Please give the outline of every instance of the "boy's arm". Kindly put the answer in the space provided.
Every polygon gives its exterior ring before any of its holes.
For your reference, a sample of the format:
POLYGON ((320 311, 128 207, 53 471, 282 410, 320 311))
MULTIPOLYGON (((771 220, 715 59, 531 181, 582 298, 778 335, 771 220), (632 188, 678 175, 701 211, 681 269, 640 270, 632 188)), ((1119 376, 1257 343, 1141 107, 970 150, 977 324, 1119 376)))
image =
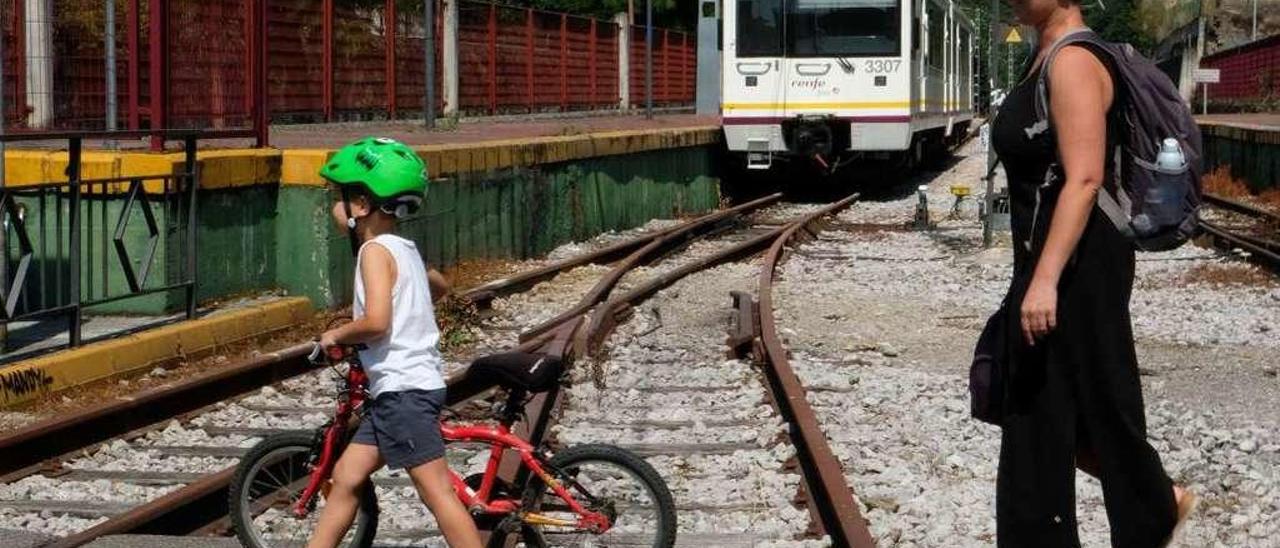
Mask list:
POLYGON ((320 344, 326 347, 342 344, 350 345, 369 342, 384 337, 390 328, 392 315, 392 293, 397 274, 395 262, 390 252, 380 245, 374 244, 366 247, 361 256, 360 275, 364 284, 365 294, 365 316, 322 334, 320 344))
POLYGON ((428 269, 427 273, 429 288, 433 303, 437 302, 449 294, 451 286, 445 277, 440 273, 434 269, 428 269))

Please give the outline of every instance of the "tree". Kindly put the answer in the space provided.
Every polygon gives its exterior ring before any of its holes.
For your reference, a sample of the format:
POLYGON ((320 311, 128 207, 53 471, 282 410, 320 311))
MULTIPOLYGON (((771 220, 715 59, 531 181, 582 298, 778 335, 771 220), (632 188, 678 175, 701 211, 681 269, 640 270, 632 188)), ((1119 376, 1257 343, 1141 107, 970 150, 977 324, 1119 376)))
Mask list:
POLYGON ((1087 5, 1084 10, 1087 24, 1108 41, 1129 43, 1140 51, 1148 52, 1155 42, 1145 25, 1141 21, 1139 17, 1140 12, 1134 0, 1106 0, 1105 9, 1096 3, 1087 5))

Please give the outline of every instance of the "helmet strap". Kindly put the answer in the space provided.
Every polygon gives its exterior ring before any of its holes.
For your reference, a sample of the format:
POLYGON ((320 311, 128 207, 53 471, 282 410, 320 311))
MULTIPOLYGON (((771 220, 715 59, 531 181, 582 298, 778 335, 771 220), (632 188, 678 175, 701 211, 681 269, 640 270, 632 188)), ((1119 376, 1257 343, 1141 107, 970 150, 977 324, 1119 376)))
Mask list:
POLYGON ((350 202, 350 194, 346 185, 341 185, 340 188, 344 210, 346 218, 346 224, 353 257, 358 256, 361 243, 356 229, 357 221, 353 214, 350 202))

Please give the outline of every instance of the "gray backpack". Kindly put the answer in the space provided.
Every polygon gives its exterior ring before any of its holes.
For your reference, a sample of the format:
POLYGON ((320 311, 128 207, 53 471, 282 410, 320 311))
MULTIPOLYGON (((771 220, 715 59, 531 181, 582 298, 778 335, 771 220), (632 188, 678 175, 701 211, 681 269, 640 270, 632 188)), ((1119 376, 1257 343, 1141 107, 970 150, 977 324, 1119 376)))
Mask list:
MULTIPOLYGON (((1106 42, 1092 30, 1085 28, 1068 33, 1051 46, 1038 77, 1036 103, 1037 122, 1025 130, 1029 138, 1049 130, 1047 83, 1048 66, 1063 47, 1074 44, 1083 45, 1101 56, 1110 67, 1114 78, 1115 101, 1122 134, 1114 152, 1115 189, 1105 187, 1099 191, 1098 205, 1117 228, 1143 251, 1161 251, 1176 248, 1195 235, 1198 224, 1198 208, 1201 200, 1202 152, 1201 135, 1189 109, 1168 77, 1130 45, 1106 42)), ((1061 166, 1052 166, 1050 173, 1058 172, 1061 166)))

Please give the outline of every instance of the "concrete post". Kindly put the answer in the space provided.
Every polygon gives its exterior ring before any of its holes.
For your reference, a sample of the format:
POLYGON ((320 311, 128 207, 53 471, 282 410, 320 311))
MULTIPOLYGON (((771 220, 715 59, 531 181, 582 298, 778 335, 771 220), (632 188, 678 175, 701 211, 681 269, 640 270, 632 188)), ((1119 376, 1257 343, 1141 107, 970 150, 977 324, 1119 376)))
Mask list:
POLYGON ((718 39, 721 20, 720 3, 716 0, 701 0, 699 8, 698 37, 697 48, 696 113, 700 115, 712 115, 719 114, 721 93, 721 63, 720 46, 718 39))
POLYGON ((1180 95, 1185 103, 1189 105, 1195 93, 1194 70, 1198 68, 1201 58, 1199 31, 1194 41, 1189 39, 1180 45, 1181 55, 1181 63, 1178 83, 1180 95))
POLYGON ((652 0, 646 0, 645 43, 645 117, 651 119, 653 116, 653 78, 653 60, 654 38, 652 4, 652 0))
POLYGON ((51 0, 23 0, 25 4, 25 34, 26 60, 26 88, 27 104, 31 109, 28 118, 28 126, 32 128, 47 128, 52 125, 54 113, 53 94, 53 73, 52 18, 51 0))
POLYGON ((630 107, 630 43, 631 29, 630 20, 627 13, 618 13, 613 20, 618 27, 618 70, 619 110, 626 113, 630 107))
POLYGON ((443 88, 445 103, 442 114, 447 117, 456 116, 459 111, 459 84, 458 39, 459 0, 443 0, 442 58, 442 66, 443 88))
POLYGON ((424 61, 425 86, 424 107, 424 126, 429 129, 434 129, 436 121, 436 102, 435 87, 436 83, 435 68, 436 43, 435 30, 435 8, 436 0, 424 0, 424 44, 425 48, 424 61))
POLYGON ((105 88, 105 124, 106 130, 117 130, 117 84, 116 67, 115 0, 104 0, 104 12, 105 88))

